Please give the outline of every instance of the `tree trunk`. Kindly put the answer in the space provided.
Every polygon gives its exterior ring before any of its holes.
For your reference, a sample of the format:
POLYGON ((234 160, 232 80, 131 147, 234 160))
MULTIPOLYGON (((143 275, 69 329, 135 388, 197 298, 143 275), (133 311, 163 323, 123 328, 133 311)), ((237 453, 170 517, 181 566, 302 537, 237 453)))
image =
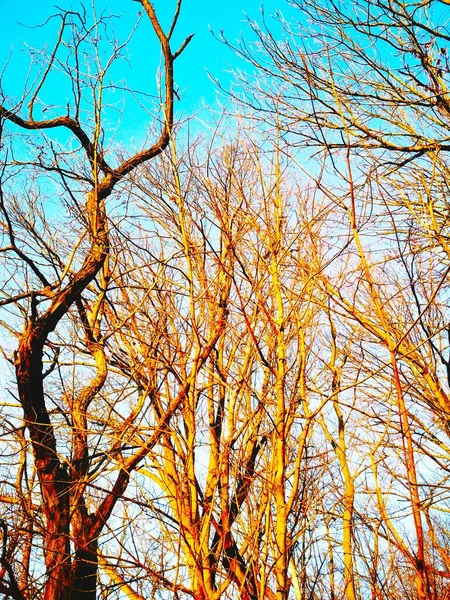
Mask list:
POLYGON ((70 600, 96 600, 97 577, 98 569, 98 544, 96 539, 86 545, 86 547, 78 549, 75 553, 73 564, 73 579, 70 600))
POLYGON ((24 413, 25 422, 29 430, 34 453, 36 470, 39 478, 43 501, 43 510, 46 520, 45 543, 45 560, 48 579, 45 587, 44 600, 66 600, 68 586, 70 582, 69 507, 69 495, 68 474, 59 461, 54 433, 45 404, 43 387, 42 362, 43 335, 39 323, 36 327, 32 321, 23 333, 15 359, 15 363, 19 394, 24 413))

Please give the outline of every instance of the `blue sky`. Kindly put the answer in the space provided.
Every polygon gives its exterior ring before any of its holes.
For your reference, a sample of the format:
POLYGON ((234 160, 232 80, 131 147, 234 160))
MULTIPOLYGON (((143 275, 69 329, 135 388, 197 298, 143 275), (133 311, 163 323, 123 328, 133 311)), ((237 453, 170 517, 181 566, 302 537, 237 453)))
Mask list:
MULTIPOLYGON (((261 0, 228 0, 222 3, 205 0, 184 0, 178 26, 178 40, 191 33, 196 35, 176 65, 176 79, 183 99, 177 110, 186 116, 195 112, 203 105, 214 105, 217 89, 208 76, 208 71, 227 88, 232 78, 229 69, 242 66, 231 51, 213 37, 211 29, 218 33, 223 30, 228 39, 233 42, 242 34, 249 40, 252 36, 246 21, 246 14, 253 19, 260 20, 261 0)), ((0 0, 0 15, 2 22, 2 37, 0 41, 0 63, 4 65, 11 51, 12 57, 4 78, 3 90, 6 95, 20 96, 29 65, 29 47, 39 47, 54 40, 57 27, 56 20, 42 29, 33 29, 22 26, 42 23, 52 14, 57 13, 56 5, 66 9, 77 9, 80 4, 73 0, 21 0, 0 0)), ((130 47, 129 63, 122 66, 124 80, 132 82, 136 87, 148 78, 150 87, 143 86, 146 90, 154 92, 155 72, 159 53, 153 42, 148 23, 142 21, 130 47)), ((131 0, 95 0, 97 15, 104 11, 120 16, 115 22, 115 29, 118 37, 124 37, 131 28, 141 7, 131 0)), ((167 24, 176 0, 154 0, 154 5, 163 22, 167 24)), ((287 7, 285 0, 264 0, 265 14, 270 15, 278 9, 287 7)), ((49 81, 46 91, 49 97, 59 85, 49 81)))

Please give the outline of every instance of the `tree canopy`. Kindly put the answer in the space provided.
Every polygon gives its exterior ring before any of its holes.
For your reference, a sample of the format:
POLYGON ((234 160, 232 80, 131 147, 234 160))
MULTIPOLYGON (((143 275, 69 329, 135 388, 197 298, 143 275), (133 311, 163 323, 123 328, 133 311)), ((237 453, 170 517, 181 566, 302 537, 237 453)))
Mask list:
POLYGON ((135 25, 146 28, 158 44, 162 67, 136 91, 121 78, 120 61, 125 59, 130 38, 118 39, 109 17, 84 10, 59 11, 56 39, 32 59, 31 76, 19 100, 0 85, 1 168, 0 173, 0 314, 2 354, 0 528, 0 594, 14 600, 178 599, 311 600, 439 600, 450 598, 449 481, 450 470, 449 160, 450 9, 444 1, 359 0, 347 5, 328 0, 290 1, 289 18, 262 12, 260 22, 248 22, 249 34, 233 45, 222 35, 223 51, 233 51, 248 63, 248 72, 237 71, 233 88, 222 91, 234 99, 217 123, 196 139, 177 118, 176 58, 189 51, 190 34, 174 45, 175 31, 183 30, 182 0, 175 4, 170 24, 160 20, 161 3, 139 0, 143 10, 135 25), (136 99, 153 122, 141 124, 145 144, 138 148, 118 137, 112 91, 123 94, 121 124, 135 117, 128 108, 136 99))

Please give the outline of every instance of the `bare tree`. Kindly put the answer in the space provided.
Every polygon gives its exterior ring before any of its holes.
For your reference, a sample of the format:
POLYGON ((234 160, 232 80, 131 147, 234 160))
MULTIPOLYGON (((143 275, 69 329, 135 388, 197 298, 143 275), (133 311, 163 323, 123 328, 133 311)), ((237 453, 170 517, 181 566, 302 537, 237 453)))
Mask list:
MULTIPOLYGON (((260 68, 260 83, 246 79, 246 102, 259 110, 232 124, 240 133, 233 138, 227 119, 210 140, 186 142, 173 123, 173 64, 190 39, 175 52, 170 47, 181 4, 166 35, 150 2, 140 1, 159 42, 164 69, 154 109, 160 111, 154 141, 133 155, 114 138, 112 89, 113 67, 126 50, 104 16, 88 25, 87 13, 62 13, 55 48, 34 58, 38 73, 19 101, 4 99, 0 110, 4 158, 1 180, 3 354, 16 371, 17 388, 2 400, 4 446, 0 490, 0 592, 13 598, 153 598, 158 596, 210 600, 241 597, 247 600, 366 600, 439 600, 449 594, 449 455, 448 221, 446 141, 446 7, 432 3, 360 2, 347 9, 331 3, 302 2, 298 7, 318 36, 304 24, 280 20, 285 36, 280 42, 264 21, 255 49, 243 44, 238 50, 260 68), (52 77, 68 77, 72 103, 43 103, 52 77)), ((126 88, 125 98, 150 99, 126 88)))
POLYGON ((122 158, 108 148, 107 101, 110 71, 127 46, 113 37, 106 17, 100 17, 90 24, 86 12, 62 12, 54 17, 60 24, 54 47, 41 61, 37 77, 30 83, 26 82, 24 95, 18 103, 3 96, 0 111, 2 142, 5 157, 2 164, 0 202, 2 217, 3 297, 0 304, 11 313, 5 320, 6 329, 19 340, 14 356, 18 395, 24 423, 33 451, 34 462, 21 470, 39 481, 39 492, 35 486, 22 491, 20 501, 27 505, 38 504, 43 517, 31 516, 44 542, 45 573, 39 573, 37 582, 20 583, 31 573, 23 550, 23 573, 17 581, 4 552, 8 533, 4 527, 3 562, 3 592, 15 598, 29 597, 34 585, 37 594, 48 600, 97 597, 98 541, 117 501, 125 491, 132 471, 148 449, 115 469, 103 491, 93 495, 89 490, 96 478, 102 451, 95 439, 101 437, 101 430, 88 431, 88 416, 93 404, 103 395, 108 376, 105 342, 101 324, 105 299, 111 276, 110 228, 115 225, 108 215, 107 201, 132 171, 145 162, 159 155, 169 143, 174 120, 174 63, 189 41, 189 36, 177 51, 171 49, 171 41, 182 3, 177 3, 168 33, 164 33, 152 3, 142 0, 143 11, 159 42, 163 66, 161 97, 161 114, 154 141, 136 153, 122 158), (48 83, 53 76, 66 77, 73 97, 68 106, 58 106, 57 90, 51 108, 44 115, 43 101, 48 83), (52 193, 60 198, 59 210, 65 209, 67 219, 54 226, 49 197, 52 193), (78 351, 84 356, 85 367, 73 369, 81 379, 71 386, 67 379, 67 360, 79 364, 78 351), (107 56, 101 46, 101 34, 108 40, 107 56))
MULTIPOLYGON (((335 314, 345 317, 366 332, 359 343, 375 344, 369 362, 363 359, 364 370, 369 373, 377 363, 392 387, 391 396, 398 418, 398 444, 401 449, 415 541, 412 549, 391 519, 384 486, 380 487, 377 462, 373 464, 379 511, 386 532, 414 572, 417 598, 436 598, 443 592, 435 576, 447 578, 448 573, 432 565, 431 550, 438 542, 424 506, 435 506, 433 488, 422 467, 425 438, 438 444, 444 453, 438 468, 447 478, 449 397, 447 316, 444 306, 448 288, 447 210, 448 148, 449 9, 438 2, 366 1, 343 5, 331 1, 292 3, 298 10, 298 19, 277 19, 284 35, 277 36, 265 17, 262 26, 252 25, 258 37, 258 45, 239 44, 235 50, 258 70, 253 84, 246 79, 242 92, 243 102, 252 108, 254 117, 264 124, 288 132, 293 146, 312 149, 323 162, 319 176, 313 176, 322 193, 341 211, 342 236, 347 235, 348 248, 353 257, 339 277, 324 278, 335 314), (350 266, 354 282, 348 281, 350 266)), ((353 599, 355 591, 353 577, 349 575, 346 596, 353 599)), ((433 450, 428 456, 432 462, 437 457, 433 450)))
MULTIPOLYGON (((144 169, 144 178, 134 181, 133 194, 140 225, 128 232, 129 242, 118 271, 117 293, 108 311, 111 329, 118 333, 110 339, 113 363, 152 400, 142 406, 146 419, 135 433, 137 445, 144 444, 148 425, 162 432, 135 480, 146 496, 144 503, 155 523, 155 529, 144 534, 144 546, 151 547, 157 540, 163 547, 157 568, 154 551, 141 564, 141 548, 128 556, 136 566, 167 589, 196 598, 285 598, 302 584, 295 567, 310 560, 297 549, 309 539, 308 521, 317 505, 309 497, 315 487, 314 477, 322 468, 311 438, 319 405, 308 398, 307 383, 321 370, 311 365, 310 354, 321 320, 312 295, 320 265, 308 252, 308 242, 316 236, 323 220, 309 212, 313 200, 290 181, 277 151, 266 157, 248 135, 212 151, 191 147, 180 158, 175 151, 144 169), (179 408, 169 422, 164 418, 173 405, 179 408), (299 216, 288 223, 289 211, 299 216)), ((125 579, 126 564, 118 565, 119 576, 125 579)), ((132 530, 137 524, 124 525, 132 530)))

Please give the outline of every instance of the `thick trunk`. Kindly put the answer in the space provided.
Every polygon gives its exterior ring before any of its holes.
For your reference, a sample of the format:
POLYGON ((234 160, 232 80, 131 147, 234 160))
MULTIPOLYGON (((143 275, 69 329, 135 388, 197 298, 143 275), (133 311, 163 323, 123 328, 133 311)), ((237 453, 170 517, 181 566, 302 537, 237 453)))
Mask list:
POLYGON ((46 522, 45 539, 45 560, 48 579, 45 587, 44 600, 67 600, 67 588, 70 582, 69 510, 69 488, 67 471, 61 465, 57 451, 55 436, 44 401, 42 353, 43 346, 40 323, 36 327, 32 321, 24 332, 20 341, 15 363, 19 394, 24 413, 24 419, 29 431, 34 453, 36 470, 39 479, 43 502, 42 506, 46 522))
POLYGON ((71 594, 68 600, 96 600, 97 577, 98 569, 98 555, 97 551, 98 547, 97 541, 93 541, 87 547, 77 550, 74 557, 73 566, 73 576, 71 594))
POLYGON ((59 469, 59 473, 50 486, 52 492, 55 492, 54 496, 47 491, 44 511, 46 518, 45 547, 45 559, 47 575, 47 582, 45 587, 44 600, 67 600, 67 591, 70 585, 70 557, 69 534, 69 508, 67 488, 67 474, 63 469, 59 469))
MULTIPOLYGON (((31 298, 31 314, 21 337, 15 357, 15 364, 19 396, 23 410, 25 423, 29 431, 42 495, 42 506, 46 524, 44 553, 47 577, 44 594, 44 600, 70 600, 74 571, 72 564, 70 546, 70 530, 71 512, 69 496, 70 485, 68 473, 63 462, 59 456, 55 431, 46 406, 44 388, 43 349, 48 337, 68 310, 99 271, 105 259, 108 246, 108 239, 103 210, 100 206, 99 193, 95 190, 89 194, 88 203, 91 213, 91 220, 95 222, 95 236, 90 250, 81 269, 66 287, 54 295, 50 306, 45 313, 39 316, 35 299, 31 298)), ((92 570, 90 557, 87 561, 80 560, 80 567, 74 570, 81 573, 76 581, 83 581, 82 566, 86 561, 87 568, 92 570)), ((82 585, 92 586, 92 580, 96 581, 96 567, 94 576, 90 572, 82 585)), ((73 598, 95 598, 95 586, 93 594, 87 596, 72 594, 73 598)), ((105 197, 110 194, 111 188, 107 188, 102 192, 105 197)), ((96 560, 91 563, 96 566, 96 560)), ((96 548, 93 554, 96 557, 96 548)))

